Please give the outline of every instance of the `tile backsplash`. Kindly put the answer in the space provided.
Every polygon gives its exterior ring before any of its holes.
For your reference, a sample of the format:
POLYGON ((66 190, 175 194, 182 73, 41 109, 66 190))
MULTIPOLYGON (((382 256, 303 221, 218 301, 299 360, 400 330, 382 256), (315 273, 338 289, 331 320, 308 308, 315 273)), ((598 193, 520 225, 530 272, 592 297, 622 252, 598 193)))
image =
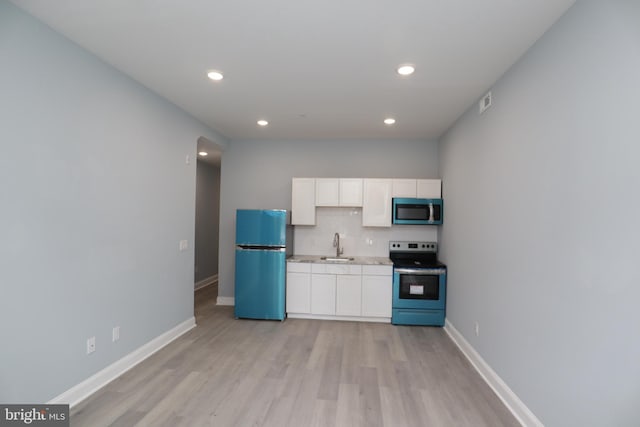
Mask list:
POLYGON ((385 227, 362 227, 362 208, 339 208, 317 207, 316 212, 316 226, 295 226, 294 239, 294 254, 301 255, 335 256, 336 249, 333 245, 333 237, 337 231, 340 235, 340 245, 344 250, 343 256, 366 256, 387 257, 389 252, 388 244, 390 240, 404 240, 437 241, 437 226, 396 225, 389 228, 385 227))

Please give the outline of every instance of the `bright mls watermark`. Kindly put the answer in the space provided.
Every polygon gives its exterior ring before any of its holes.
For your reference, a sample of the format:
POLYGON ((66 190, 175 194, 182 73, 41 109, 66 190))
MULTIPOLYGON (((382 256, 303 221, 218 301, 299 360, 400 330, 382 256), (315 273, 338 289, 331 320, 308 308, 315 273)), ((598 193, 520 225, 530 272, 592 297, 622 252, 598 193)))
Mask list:
POLYGON ((50 405, 44 404, 0 404, 0 427, 9 426, 20 426, 57 427, 70 427, 69 414, 69 405, 63 404, 54 404, 50 405))

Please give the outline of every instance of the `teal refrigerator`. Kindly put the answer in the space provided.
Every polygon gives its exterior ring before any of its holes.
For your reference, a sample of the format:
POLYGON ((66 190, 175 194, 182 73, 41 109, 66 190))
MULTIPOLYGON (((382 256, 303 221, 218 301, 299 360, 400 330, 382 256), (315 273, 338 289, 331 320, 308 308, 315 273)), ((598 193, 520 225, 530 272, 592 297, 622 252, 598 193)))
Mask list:
POLYGON ((286 271, 286 259, 293 254, 293 228, 290 224, 290 213, 285 210, 255 210, 239 209, 236 213, 235 287, 235 307, 234 312, 236 318, 276 320, 285 320, 286 271))

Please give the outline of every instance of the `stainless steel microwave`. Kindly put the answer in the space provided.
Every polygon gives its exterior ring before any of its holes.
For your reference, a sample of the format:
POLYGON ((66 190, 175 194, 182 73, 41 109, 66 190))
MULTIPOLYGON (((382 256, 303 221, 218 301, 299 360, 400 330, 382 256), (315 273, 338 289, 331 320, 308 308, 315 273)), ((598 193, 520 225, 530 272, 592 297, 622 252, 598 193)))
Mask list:
POLYGON ((443 218, 443 199, 437 199, 401 198, 393 198, 393 207, 392 220, 393 224, 416 225, 437 225, 442 224, 443 218))

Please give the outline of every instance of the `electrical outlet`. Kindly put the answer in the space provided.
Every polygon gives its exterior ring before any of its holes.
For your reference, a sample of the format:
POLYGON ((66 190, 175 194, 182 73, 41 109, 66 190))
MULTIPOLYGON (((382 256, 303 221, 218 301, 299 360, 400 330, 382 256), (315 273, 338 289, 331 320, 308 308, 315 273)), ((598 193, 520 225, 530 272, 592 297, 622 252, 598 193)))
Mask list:
POLYGON ((479 101, 479 114, 481 114, 492 105, 492 94, 493 93, 489 92, 479 101))
POLYGON ((191 155, 186 155, 185 160, 185 164, 189 165, 191 161, 190 156, 191 155))
POLYGON ((475 335, 478 336, 479 336, 480 332, 480 327, 478 322, 476 320, 475 325, 475 335))
POLYGON ((115 342, 119 340, 120 336, 120 328, 121 327, 117 326, 113 328, 112 333, 112 342, 115 342))
POLYGON ((87 354, 91 354, 91 353, 95 352, 96 348, 96 340, 95 336, 88 338, 87 341, 87 354))
POLYGON ((188 241, 186 240, 181 240, 179 243, 179 250, 182 251, 186 251, 188 248, 188 241))

